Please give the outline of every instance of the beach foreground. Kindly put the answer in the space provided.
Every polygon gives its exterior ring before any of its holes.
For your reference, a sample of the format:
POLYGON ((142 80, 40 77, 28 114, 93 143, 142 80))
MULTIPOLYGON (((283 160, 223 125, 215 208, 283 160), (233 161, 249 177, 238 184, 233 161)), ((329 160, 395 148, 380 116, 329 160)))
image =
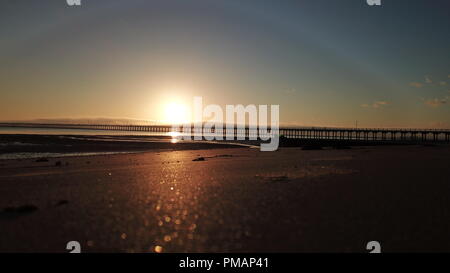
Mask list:
POLYGON ((302 150, 298 148, 282 148, 276 152, 261 152, 257 149, 245 148, 148 152, 144 153, 60 158, 52 158, 45 162, 38 162, 34 159, 0 161, 0 252, 67 252, 66 245, 68 241, 79 241, 83 252, 346 252, 367 252, 366 243, 373 240, 380 241, 383 252, 410 251, 450 251, 450 195, 449 171, 450 148, 446 146, 430 147, 420 146, 380 147, 359 147, 346 150, 302 150))

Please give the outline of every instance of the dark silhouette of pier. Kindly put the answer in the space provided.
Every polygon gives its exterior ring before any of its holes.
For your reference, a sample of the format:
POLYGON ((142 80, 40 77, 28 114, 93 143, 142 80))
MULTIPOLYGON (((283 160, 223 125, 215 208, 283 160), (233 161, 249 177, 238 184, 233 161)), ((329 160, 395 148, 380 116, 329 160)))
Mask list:
MULTIPOLYGON (((450 143, 450 129, 415 129, 393 128, 344 128, 322 127, 300 127, 298 128, 280 128, 278 136, 288 139, 303 139, 345 141, 366 141, 389 142, 439 143, 450 143)), ((0 127, 31 128, 71 129, 100 130, 110 131, 131 132, 164 133, 169 133, 174 131, 172 126, 168 125, 137 125, 91 124, 56 124, 34 123, 0 123, 0 127)), ((249 127, 239 128, 235 126, 233 132, 235 139, 239 136, 247 138, 258 136, 258 129, 249 127)), ((192 134, 207 134, 215 133, 215 129, 208 131, 203 128, 196 128, 193 124, 188 132, 192 134)), ((224 137, 226 133, 225 126, 222 130, 224 137)), ((180 128, 177 132, 182 132, 180 128)))

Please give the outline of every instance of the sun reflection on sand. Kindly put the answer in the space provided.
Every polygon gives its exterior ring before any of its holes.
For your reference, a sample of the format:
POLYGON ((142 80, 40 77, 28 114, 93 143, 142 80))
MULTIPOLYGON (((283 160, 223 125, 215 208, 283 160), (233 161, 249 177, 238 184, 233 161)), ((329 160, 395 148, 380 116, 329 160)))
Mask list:
MULTIPOLYGON (((165 252, 170 252, 181 247, 188 249, 191 247, 196 229, 191 227, 198 227, 198 203, 200 195, 200 191, 196 183, 202 183, 198 181, 191 182, 189 169, 182 163, 184 158, 184 153, 175 152, 165 153, 165 162, 170 162, 162 165, 160 182, 156 190, 158 198, 152 209, 156 216, 154 224, 156 225, 158 230, 157 235, 154 239, 151 249, 152 252, 160 253, 165 252)), ((177 134, 171 134, 176 140, 177 134)))

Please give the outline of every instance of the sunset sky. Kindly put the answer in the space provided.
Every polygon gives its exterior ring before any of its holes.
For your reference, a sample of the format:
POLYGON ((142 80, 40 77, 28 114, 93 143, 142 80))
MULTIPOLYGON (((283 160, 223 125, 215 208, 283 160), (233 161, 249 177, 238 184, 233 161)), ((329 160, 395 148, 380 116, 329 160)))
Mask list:
POLYGON ((2 0, 0 7, 0 120, 26 120, 43 118, 120 118, 164 120, 164 105, 175 103, 190 106, 193 96, 202 96, 205 104, 280 104, 280 124, 314 126, 354 126, 357 119, 360 127, 450 127, 450 0, 382 0, 382 7, 368 6, 365 0, 298 0, 294 1, 234 0, 126 0, 84 0, 81 7, 69 7, 64 0, 2 0))

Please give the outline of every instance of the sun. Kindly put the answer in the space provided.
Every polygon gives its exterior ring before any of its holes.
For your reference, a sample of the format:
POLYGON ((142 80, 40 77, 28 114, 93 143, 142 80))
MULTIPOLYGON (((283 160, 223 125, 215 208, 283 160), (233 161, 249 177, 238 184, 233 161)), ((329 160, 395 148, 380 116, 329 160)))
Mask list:
POLYGON ((189 115, 188 108, 185 104, 178 102, 171 102, 166 104, 164 111, 164 122, 171 124, 178 124, 189 123, 190 121, 189 115))

